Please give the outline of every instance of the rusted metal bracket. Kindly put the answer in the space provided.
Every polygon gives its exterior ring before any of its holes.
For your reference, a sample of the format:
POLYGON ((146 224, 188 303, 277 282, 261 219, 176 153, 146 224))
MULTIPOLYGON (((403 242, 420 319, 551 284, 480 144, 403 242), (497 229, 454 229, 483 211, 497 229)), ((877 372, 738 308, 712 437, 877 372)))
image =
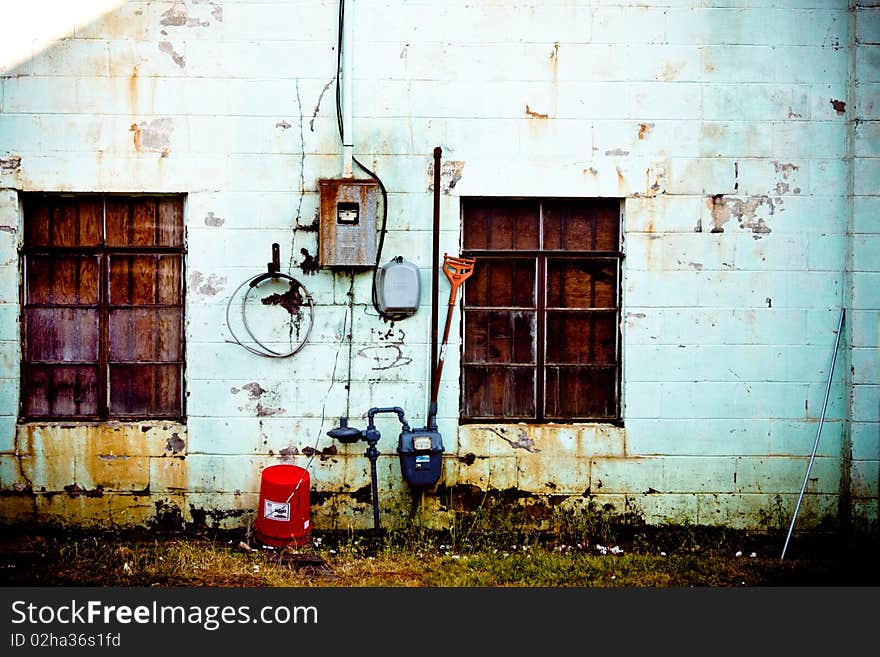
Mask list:
POLYGON ((280 252, 278 243, 272 243, 272 261, 267 264, 269 274, 277 274, 280 270, 280 252))

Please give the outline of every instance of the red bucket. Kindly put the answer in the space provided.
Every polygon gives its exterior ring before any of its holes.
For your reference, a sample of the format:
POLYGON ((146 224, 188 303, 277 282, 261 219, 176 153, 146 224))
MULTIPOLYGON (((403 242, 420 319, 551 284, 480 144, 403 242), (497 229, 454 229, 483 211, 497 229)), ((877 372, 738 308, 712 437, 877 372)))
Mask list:
POLYGON ((291 545, 299 546, 309 542, 311 533, 310 510, 310 476, 306 469, 291 464, 280 464, 267 467, 262 471, 260 494, 257 517, 254 527, 255 536, 262 544, 278 547, 291 545))

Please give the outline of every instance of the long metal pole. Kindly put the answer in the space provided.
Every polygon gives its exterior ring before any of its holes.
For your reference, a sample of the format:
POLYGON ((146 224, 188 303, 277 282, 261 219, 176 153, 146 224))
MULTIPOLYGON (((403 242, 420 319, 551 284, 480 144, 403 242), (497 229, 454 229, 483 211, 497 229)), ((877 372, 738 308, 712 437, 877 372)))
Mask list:
POLYGON ((799 510, 805 491, 811 470, 815 459, 824 422, 830 391, 836 359, 841 337, 845 313, 845 309, 841 308, 837 334, 828 377, 822 411, 819 422, 810 460, 807 468, 802 486, 789 529, 780 559, 783 560, 793 531, 799 510))
POLYGON ((431 391, 432 391, 428 409, 428 418, 426 424, 427 430, 436 430, 437 399, 434 392, 437 387, 438 336, 439 252, 440 226, 440 196, 442 147, 436 146, 433 152, 433 219, 432 254, 432 297, 431 320, 431 359, 430 363, 431 391))

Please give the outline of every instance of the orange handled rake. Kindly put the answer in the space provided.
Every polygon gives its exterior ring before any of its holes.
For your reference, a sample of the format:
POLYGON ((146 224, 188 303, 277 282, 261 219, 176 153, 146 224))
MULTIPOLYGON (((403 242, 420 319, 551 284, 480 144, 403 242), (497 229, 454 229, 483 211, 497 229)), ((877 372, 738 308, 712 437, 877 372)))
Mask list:
POLYGON ((473 272, 475 262, 473 258, 454 257, 444 254, 443 271, 451 285, 445 328, 436 366, 436 371, 432 393, 432 399, 433 407, 436 408, 439 385, 445 357, 445 352, 450 331, 453 311, 460 286, 473 272))

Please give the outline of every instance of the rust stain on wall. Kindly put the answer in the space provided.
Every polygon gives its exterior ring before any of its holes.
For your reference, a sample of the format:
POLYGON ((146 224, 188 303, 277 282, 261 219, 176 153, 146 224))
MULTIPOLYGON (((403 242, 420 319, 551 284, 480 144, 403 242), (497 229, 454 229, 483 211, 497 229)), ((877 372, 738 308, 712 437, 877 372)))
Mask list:
POLYGON ((846 108, 846 103, 843 101, 834 99, 830 99, 830 103, 835 111, 839 115, 844 115, 846 108))
POLYGON ((275 305, 280 306, 286 310, 292 315, 299 315, 303 300, 299 286, 295 283, 291 282, 287 291, 282 294, 274 293, 262 298, 260 302, 264 305, 275 305))
POLYGON ((643 140, 654 130, 655 124, 653 123, 640 123, 638 131, 638 139, 643 140))
POLYGON ((528 104, 526 104, 525 109, 525 113, 529 118, 538 119, 548 119, 549 115, 545 113, 540 113, 536 111, 532 110, 528 104))
POLYGON ((145 122, 131 124, 129 131, 133 133, 133 142, 136 152, 159 152, 163 158, 170 153, 170 140, 174 127, 172 118, 164 117, 145 122))
POLYGON ((684 67, 684 63, 672 63, 670 62, 665 64, 665 65, 661 71, 656 77, 657 80, 662 81, 672 81, 676 79, 681 71, 684 67))
POLYGON ((136 112, 138 108, 139 93, 138 92, 138 82, 139 70, 137 66, 133 67, 131 75, 129 77, 128 88, 130 108, 131 108, 132 112, 136 112))
POLYGON ((167 489, 175 482, 184 487, 186 480, 186 426, 171 422, 157 422, 148 424, 114 423, 25 424, 17 427, 15 439, 15 455, 20 467, 17 480, 10 486, 4 481, 4 489, 11 488, 17 495, 27 495, 33 499, 32 517, 36 520, 87 525, 91 524, 106 525, 110 522, 142 522, 147 518, 138 509, 144 505, 140 500, 167 489), (165 464, 174 461, 173 472, 167 477, 165 464))
POLYGON ((307 249, 301 247, 300 252, 303 257, 300 267, 304 275, 316 274, 320 269, 320 264, 316 256, 311 255, 307 249))
POLYGON ((303 447, 302 454, 309 457, 319 455, 321 461, 324 461, 338 455, 337 445, 333 444, 321 450, 320 451, 310 446, 303 447))

